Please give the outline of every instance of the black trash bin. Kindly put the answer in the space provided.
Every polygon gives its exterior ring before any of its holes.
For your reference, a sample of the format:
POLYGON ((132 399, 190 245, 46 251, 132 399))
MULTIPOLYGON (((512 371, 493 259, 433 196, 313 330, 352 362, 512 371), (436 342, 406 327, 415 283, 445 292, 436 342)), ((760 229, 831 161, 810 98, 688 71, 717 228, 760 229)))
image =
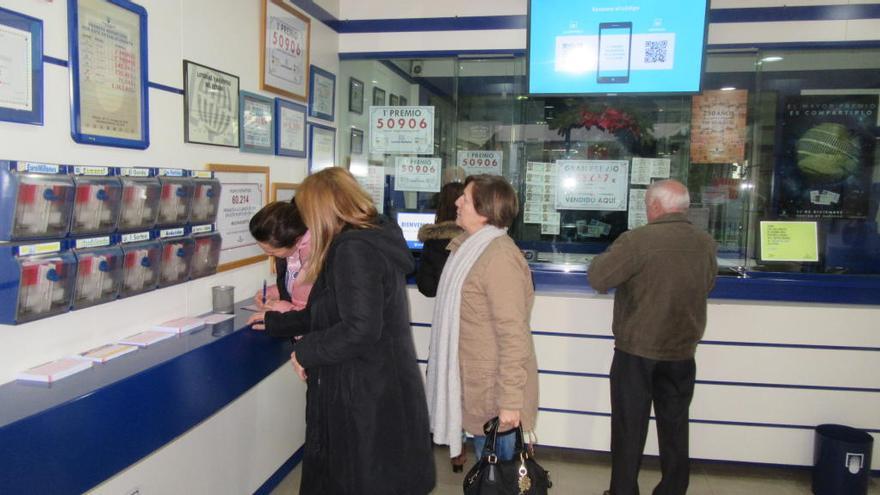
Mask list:
POLYGON ((815 495, 867 495, 873 443, 872 435, 851 427, 834 424, 824 424, 816 427, 814 451, 814 466, 812 478, 812 490, 815 495))

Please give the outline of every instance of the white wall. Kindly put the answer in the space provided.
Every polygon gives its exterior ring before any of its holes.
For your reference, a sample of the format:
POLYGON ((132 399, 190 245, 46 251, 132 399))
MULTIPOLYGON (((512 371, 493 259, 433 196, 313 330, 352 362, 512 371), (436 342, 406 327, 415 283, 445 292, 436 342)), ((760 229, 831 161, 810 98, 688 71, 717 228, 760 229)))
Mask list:
MULTIPOLYGON (((286 364, 236 401, 192 430, 99 487, 97 493, 127 493, 138 486, 142 493, 250 493, 260 486, 304 441, 304 387, 286 364), (194 477, 191 473, 200 471, 212 475, 194 477)), ((234 149, 183 143, 183 96, 150 88, 150 147, 144 151, 77 144, 71 139, 68 68, 45 63, 45 126, 34 126, 0 122, 0 159, 106 166, 146 166, 203 169, 209 163, 269 166, 272 182, 300 182, 307 173, 307 160, 243 153, 234 149)), ((238 300, 254 294, 265 279, 273 279, 265 262, 99 306, 17 326, 0 325, 0 383, 12 380, 17 371, 122 338, 170 318, 209 311, 211 304, 210 286, 221 284, 235 285, 238 300)), ((149 81, 183 90, 182 59, 187 59, 239 76, 241 89, 274 97, 259 89, 260 0, 137 0, 148 12, 149 40, 149 81)), ((44 20, 45 55, 67 61, 67 1, 3 0, 3 7, 44 20)), ((338 35, 319 21, 311 21, 311 62, 334 73, 338 73, 338 35)), ((335 15, 339 13, 337 0, 322 0, 317 3, 335 15)))
MULTIPOLYGON (((70 111, 68 68, 45 63, 45 126, 37 126, 0 122, 0 159, 7 159, 82 165, 174 167, 201 170, 209 163, 269 166, 271 182, 300 182, 307 173, 307 160, 239 152, 229 148, 183 143, 183 96, 150 88, 150 147, 144 151, 76 144, 70 136, 70 111)), ((271 279, 267 262, 122 300, 17 326, 0 325, 0 383, 12 380, 16 372, 32 366, 121 338, 173 317, 210 311, 210 287, 219 284, 236 285, 236 298, 242 299, 255 292, 264 278, 271 279)), ((182 60, 187 59, 239 76, 241 89, 269 96, 274 95, 259 90, 260 1, 232 0, 141 0, 140 4, 148 10, 149 46, 149 80, 183 90, 182 60)), ((28 0, 4 0, 3 7, 44 20, 45 55, 67 61, 67 1, 35 2, 28 0)), ((337 35, 322 23, 313 20, 311 62, 334 73, 338 72, 337 35)))

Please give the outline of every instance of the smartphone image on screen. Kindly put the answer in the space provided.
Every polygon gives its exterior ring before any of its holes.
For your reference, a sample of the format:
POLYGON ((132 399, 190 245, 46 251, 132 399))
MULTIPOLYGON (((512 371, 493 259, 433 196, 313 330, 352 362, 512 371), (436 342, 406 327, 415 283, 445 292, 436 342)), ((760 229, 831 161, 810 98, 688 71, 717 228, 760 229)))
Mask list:
POLYGON ((597 79, 598 83, 629 83, 632 30, 632 22, 612 22, 599 24, 597 79))

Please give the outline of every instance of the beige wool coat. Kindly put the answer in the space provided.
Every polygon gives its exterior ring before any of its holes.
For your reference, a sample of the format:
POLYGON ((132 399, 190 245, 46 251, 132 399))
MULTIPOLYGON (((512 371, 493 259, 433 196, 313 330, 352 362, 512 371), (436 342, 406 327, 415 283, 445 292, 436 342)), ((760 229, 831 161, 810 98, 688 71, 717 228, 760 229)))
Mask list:
MULTIPOLYGON (((491 242, 475 263, 465 280, 462 288, 459 348, 462 394, 462 426, 470 434, 483 435, 483 423, 498 415, 500 409, 520 410, 523 429, 527 431, 534 430, 538 406, 538 381, 536 357, 529 323, 534 296, 531 273, 520 250, 508 235, 502 235, 491 242)), ((467 237, 466 232, 452 240, 447 248, 454 253, 467 237)))

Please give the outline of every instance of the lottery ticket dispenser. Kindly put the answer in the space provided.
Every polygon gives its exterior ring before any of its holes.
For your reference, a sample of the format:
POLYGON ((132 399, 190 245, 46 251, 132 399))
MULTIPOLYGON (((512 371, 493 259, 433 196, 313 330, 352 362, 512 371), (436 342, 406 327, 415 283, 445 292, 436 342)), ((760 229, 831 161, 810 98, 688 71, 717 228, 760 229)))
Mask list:
POLYGON ((67 249, 66 241, 57 240, 38 244, 14 243, 0 245, 0 323, 9 324, 17 324, 64 313, 70 309, 76 267, 74 255, 67 249))
POLYGON ((193 191, 193 196, 190 223, 194 225, 199 224, 203 224, 214 223, 216 220, 222 188, 220 181, 213 177, 213 172, 209 171, 192 171, 193 191))
POLYGON ((127 297, 156 289, 158 285, 161 253, 161 246, 154 231, 144 231, 118 235, 118 239, 122 252, 123 259, 122 266, 122 283, 119 294, 120 298, 127 297))
POLYGON ((207 225, 193 226, 191 229, 191 236, 194 242, 194 249, 191 273, 190 279, 194 279, 214 274, 217 270, 222 242, 222 238, 219 233, 214 230, 213 225, 207 225))
POLYGON ((157 227, 166 227, 185 224, 189 220, 193 196, 193 184, 191 179, 186 176, 187 171, 180 169, 160 169, 159 181, 161 186, 161 190, 159 202, 159 213, 157 221, 157 227))
POLYGON ((122 186, 122 205, 118 228, 119 232, 142 231, 155 227, 159 212, 159 201, 162 188, 156 175, 158 169, 150 168, 120 168, 119 175, 122 186))
POLYGON ((76 235, 108 234, 113 233, 116 229, 120 211, 122 192, 122 186, 120 180, 113 175, 115 171, 108 167, 73 166, 73 171, 75 187, 75 198, 70 233, 76 235))
POLYGON ((183 227, 159 230, 161 249, 159 287, 166 287, 184 282, 189 279, 192 263, 195 243, 192 237, 186 235, 183 227))
POLYGON ((123 254, 121 248, 111 244, 111 236, 94 237, 73 240, 74 246, 73 252, 76 259, 76 278, 73 297, 72 310, 80 309, 114 300, 118 297, 122 281, 123 254))
POLYGON ((74 194, 73 178, 67 175, 67 167, 62 165, 16 161, 0 160, 0 240, 15 240, 61 238, 67 235, 73 206, 74 194))

